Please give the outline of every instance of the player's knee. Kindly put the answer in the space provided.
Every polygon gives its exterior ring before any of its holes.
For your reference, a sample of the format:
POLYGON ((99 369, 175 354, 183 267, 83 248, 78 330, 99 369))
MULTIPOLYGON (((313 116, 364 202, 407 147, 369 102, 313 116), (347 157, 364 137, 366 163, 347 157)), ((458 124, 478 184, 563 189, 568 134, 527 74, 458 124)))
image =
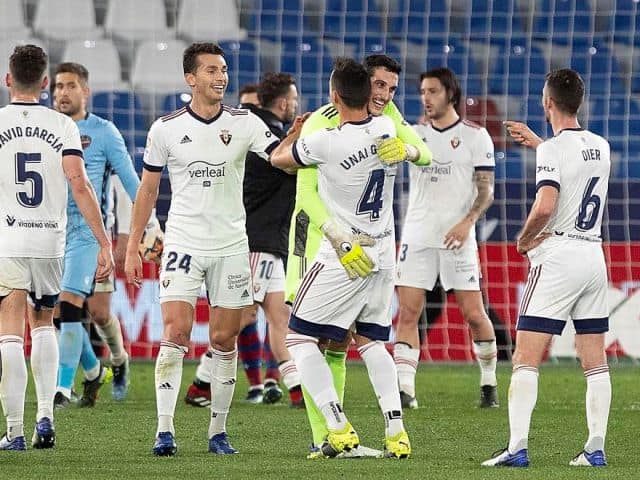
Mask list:
POLYGON ((84 317, 84 309, 66 301, 61 301, 59 305, 60 313, 60 319, 62 323, 69 322, 81 322, 84 317))
POLYGON ((210 344, 213 348, 224 351, 230 351, 236 348, 237 339, 240 329, 228 326, 223 329, 218 329, 209 335, 210 344))
POLYGON ((180 322, 176 321, 169 317, 164 318, 163 338, 168 341, 180 345, 189 345, 190 341, 190 331, 182 326, 180 322))
POLYGON ((318 342, 316 338, 306 335, 290 332, 286 335, 286 346, 294 361, 297 364, 307 358, 319 351, 317 346, 318 342))
POLYGON ((400 324, 410 326, 417 326, 420 316, 422 312, 420 308, 414 304, 408 303, 406 304, 401 304, 400 307, 398 321, 400 324))
POLYGON ((472 308, 474 309, 462 310, 462 315, 464 320, 470 327, 475 328, 480 328, 489 322, 490 325, 490 321, 483 308, 472 308))

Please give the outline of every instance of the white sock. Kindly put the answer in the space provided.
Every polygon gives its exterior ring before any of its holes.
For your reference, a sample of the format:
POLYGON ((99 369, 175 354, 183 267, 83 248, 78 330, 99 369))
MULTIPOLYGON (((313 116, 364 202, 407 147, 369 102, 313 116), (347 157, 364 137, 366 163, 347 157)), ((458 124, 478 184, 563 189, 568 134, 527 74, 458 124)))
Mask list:
POLYGON ((342 410, 337 393, 334 386, 332 374, 324 357, 317 346, 317 339, 306 335, 289 333, 286 338, 286 345, 296 365, 302 384, 310 395, 316 405, 325 418, 329 430, 341 430, 347 425, 347 419, 342 410))
POLYGON ((496 386, 497 384, 496 374, 497 356, 497 349, 496 340, 494 339, 489 341, 474 341, 473 344, 474 351, 479 365, 481 374, 480 385, 482 386, 487 385, 496 386))
POLYGON ((103 326, 99 326, 96 324, 97 331, 109 347, 111 363, 115 366, 122 366, 128 358, 128 355, 124 347, 123 337, 120 322, 114 315, 111 315, 107 323, 103 326))
POLYGON ((24 409, 27 381, 27 371, 23 348, 23 338, 13 335, 4 335, 0 337, 0 356, 2 364, 2 377, 0 381, 0 399, 6 419, 7 427, 7 436, 9 440, 20 436, 24 436, 23 424, 24 420, 24 409))
POLYGON ((209 350, 200 357, 200 361, 197 367, 195 376, 197 380, 206 383, 211 383, 211 371, 213 367, 212 362, 212 354, 209 350))
POLYGON ((587 383, 586 400, 586 413, 589 436, 584 448, 587 452, 592 453, 597 450, 604 450, 604 443, 607 429, 608 419, 611 401, 611 388, 609 368, 606 364, 586 371, 584 373, 587 383))
POLYGON ((168 432, 175 433, 173 422, 174 414, 182 378, 183 360, 184 356, 187 352, 189 348, 167 341, 161 341, 155 367, 155 382, 158 422, 158 428, 157 433, 164 432, 168 432))
POLYGON ((209 438, 216 434, 221 433, 226 431, 226 422, 232 400, 236 382, 237 372, 237 361, 238 353, 237 348, 229 352, 225 352, 211 348, 211 380, 210 384, 211 392, 211 416, 209 428, 209 438))
POLYGON ((290 390, 295 387, 300 386, 300 376, 298 372, 294 360, 288 360, 281 363, 278 367, 281 374, 282 380, 283 383, 288 390, 290 390))
POLYGON ((420 349, 415 349, 405 343, 396 343, 394 346, 394 359, 397 372, 400 390, 413 397, 415 397, 415 378, 420 355, 420 349))
POLYGON ((31 368, 34 379, 38 407, 36 417, 38 421, 44 417, 47 417, 53 421, 53 402, 56 391, 56 387, 58 372, 59 354, 57 338, 55 331, 55 327, 51 326, 34 328, 31 332, 32 343, 31 358, 31 368))
POLYGON ((100 375, 101 371, 101 365, 99 362, 97 365, 90 369, 84 372, 84 376, 87 381, 92 381, 94 380, 100 375))
POLYGON ((402 416, 402 410, 398 385, 398 378, 394 361, 382 342, 377 341, 373 341, 359 348, 358 351, 366 366, 371 383, 378 399, 379 405, 385 419, 385 435, 392 436, 404 431, 402 416))
POLYGON ((508 402, 508 406, 510 429, 510 438, 508 450, 512 454, 522 449, 528 448, 528 437, 532 413, 537 401, 538 383, 538 369, 527 365, 515 365, 513 371, 509 389, 508 402))

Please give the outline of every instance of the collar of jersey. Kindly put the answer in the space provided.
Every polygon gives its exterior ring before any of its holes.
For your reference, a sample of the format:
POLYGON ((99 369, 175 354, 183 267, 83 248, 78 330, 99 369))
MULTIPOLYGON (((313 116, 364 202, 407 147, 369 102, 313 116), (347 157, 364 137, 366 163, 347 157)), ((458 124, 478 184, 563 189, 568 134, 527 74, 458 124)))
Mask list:
POLYGON ((187 112, 195 119, 205 124, 210 124, 217 120, 222 114, 224 105, 220 103, 220 108, 219 112, 215 116, 210 119, 206 119, 197 115, 191 108, 189 103, 186 107, 187 112))
POLYGON ((11 102, 10 105, 25 106, 41 106, 41 104, 36 102, 11 102))
POLYGON ((442 133, 454 127, 460 123, 461 121, 462 123, 462 119, 460 116, 454 123, 448 126, 441 129, 436 127, 432 124, 431 125, 432 129, 440 133, 442 133))
POLYGON ((373 117, 369 115, 367 118, 360 121, 348 121, 343 123, 340 127, 340 128, 344 126, 349 124, 354 125, 363 125, 368 123, 371 122, 373 117))
POLYGON ((577 127, 573 128, 565 128, 559 131, 557 135, 554 136, 556 136, 560 135, 562 132, 569 131, 584 131, 584 128, 580 127, 577 127))

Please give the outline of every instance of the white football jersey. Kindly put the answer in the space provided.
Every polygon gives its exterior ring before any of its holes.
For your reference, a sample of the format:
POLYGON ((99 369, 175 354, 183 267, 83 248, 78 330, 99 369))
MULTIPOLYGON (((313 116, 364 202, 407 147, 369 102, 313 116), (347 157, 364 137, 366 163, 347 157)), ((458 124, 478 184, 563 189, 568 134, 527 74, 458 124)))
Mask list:
MULTIPOLYGON (((382 116, 359 122, 347 122, 337 128, 321 130, 297 141, 293 146, 293 156, 301 165, 318 165, 318 192, 328 210, 332 216, 355 232, 362 232, 368 234, 376 239, 376 246, 365 248, 378 267, 385 269, 395 267, 395 241, 393 211, 393 190, 396 173, 396 167, 385 166, 377 155, 376 140, 385 135, 392 137, 396 135, 395 125, 389 118, 382 116)), ((321 245, 321 251, 336 256, 326 238, 321 245)))
POLYGON ((278 142, 264 122, 248 110, 231 108, 223 105, 218 115, 208 121, 200 117, 186 106, 155 121, 149 132, 144 157, 144 168, 151 171, 162 171, 166 164, 169 172, 172 194, 165 235, 165 250, 173 248, 192 254, 207 256, 226 256, 249 252, 245 223, 245 212, 242 196, 246 153, 252 151, 266 159, 278 142))
POLYGON ((64 256, 67 215, 67 184, 62 165, 63 155, 76 155, 82 157, 83 153, 78 128, 71 118, 38 104, 15 102, 0 109, 0 257, 57 258, 64 256))
MULTIPOLYGON (((477 190, 474 180, 475 170, 495 170, 494 147, 492 141, 486 129, 474 123, 460 119, 451 126, 441 130, 431 125, 418 125, 414 127, 433 153, 432 163, 428 166, 409 165, 410 179, 410 187, 409 200, 402 233, 403 238, 410 238, 412 242, 431 248, 445 248, 444 241, 445 234, 468 213, 477 195, 477 190)), ((475 228, 472 228, 464 246, 475 246, 475 228)))
POLYGON ((600 241, 603 214, 607 197, 610 168, 610 145, 605 139, 589 131, 578 128, 579 129, 565 129, 552 138, 539 145, 536 151, 536 189, 548 185, 556 187, 559 191, 557 208, 546 227, 546 231, 554 232, 559 236, 596 241, 600 241))

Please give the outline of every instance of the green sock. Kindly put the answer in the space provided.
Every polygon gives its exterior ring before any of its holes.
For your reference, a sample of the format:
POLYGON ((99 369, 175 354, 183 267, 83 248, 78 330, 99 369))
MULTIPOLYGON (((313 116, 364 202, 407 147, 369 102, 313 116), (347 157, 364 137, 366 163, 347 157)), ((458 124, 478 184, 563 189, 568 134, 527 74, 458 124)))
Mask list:
MULTIPOLYGON (((326 438, 328 431, 324 417, 317 407, 304 387, 303 392, 307 414, 312 431, 313 441, 314 445, 320 446, 326 438)), ((332 373, 335 388, 341 403, 343 402, 346 376, 346 352, 337 352, 327 350, 325 353, 325 358, 332 373)))

